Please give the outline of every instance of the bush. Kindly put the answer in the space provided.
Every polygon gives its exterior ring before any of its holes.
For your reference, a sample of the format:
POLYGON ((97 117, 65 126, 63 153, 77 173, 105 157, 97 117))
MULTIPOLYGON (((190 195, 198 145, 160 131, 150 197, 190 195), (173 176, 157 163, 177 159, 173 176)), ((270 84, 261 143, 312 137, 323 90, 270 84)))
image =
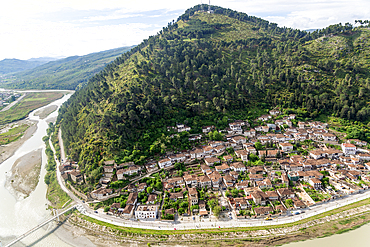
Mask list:
POLYGON ((174 220, 174 215, 172 214, 164 214, 166 215, 162 215, 162 219, 169 220, 174 220))

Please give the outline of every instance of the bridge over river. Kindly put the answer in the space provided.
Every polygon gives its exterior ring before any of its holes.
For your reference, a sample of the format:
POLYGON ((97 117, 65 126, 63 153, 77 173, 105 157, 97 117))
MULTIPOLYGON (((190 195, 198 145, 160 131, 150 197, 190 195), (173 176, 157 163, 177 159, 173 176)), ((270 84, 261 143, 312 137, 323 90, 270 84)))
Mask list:
MULTIPOLYGON (((59 220, 59 216, 64 214, 73 209, 76 208, 76 205, 75 205, 66 209, 59 213, 57 211, 56 215, 49 219, 39 224, 25 233, 21 235, 9 243, 4 246, 7 247, 11 246, 24 238, 29 235, 36 231, 45 225, 58 218, 59 220)), ((1 247, 1 242, 0 245, 1 247)))

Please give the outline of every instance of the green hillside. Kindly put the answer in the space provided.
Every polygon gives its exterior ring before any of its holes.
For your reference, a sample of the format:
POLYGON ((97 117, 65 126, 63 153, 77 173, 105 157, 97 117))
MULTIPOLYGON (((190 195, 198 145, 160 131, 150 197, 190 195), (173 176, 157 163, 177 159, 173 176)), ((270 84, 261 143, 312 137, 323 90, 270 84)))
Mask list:
POLYGON ((124 47, 95 53, 94 53, 83 56, 74 56, 47 63, 29 70, 24 71, 14 74, 7 79, 3 80, 0 86, 5 88, 26 89, 67 89, 72 90, 84 86, 91 77, 103 69, 106 65, 125 52, 129 51, 133 47, 124 47))
POLYGON ((117 59, 89 81, 88 85, 74 94, 62 108, 58 120, 61 125, 68 154, 75 160, 78 160, 83 173, 87 174, 88 180, 93 185, 99 177, 101 161, 112 158, 118 162, 131 161, 141 164, 145 162, 147 158, 160 155, 169 150, 177 151, 191 148, 185 133, 178 138, 170 138, 165 126, 172 126, 178 123, 185 123, 192 128, 191 133, 201 133, 201 126, 214 124, 217 128, 225 128, 228 122, 237 119, 254 121, 255 117, 274 106, 280 106, 290 112, 307 119, 319 117, 322 113, 367 123, 370 109, 367 99, 370 95, 368 43, 370 32, 368 27, 353 28, 350 24, 343 25, 339 24, 311 33, 285 28, 280 28, 275 24, 238 12, 213 6, 214 13, 210 14, 202 11, 204 5, 199 5, 186 11, 178 20, 117 59))
POLYGON ((4 75, 12 73, 14 73, 26 70, 31 69, 46 63, 50 61, 57 60, 53 58, 37 58, 35 59, 24 60, 14 59, 5 59, 0 61, 0 75, 4 75))

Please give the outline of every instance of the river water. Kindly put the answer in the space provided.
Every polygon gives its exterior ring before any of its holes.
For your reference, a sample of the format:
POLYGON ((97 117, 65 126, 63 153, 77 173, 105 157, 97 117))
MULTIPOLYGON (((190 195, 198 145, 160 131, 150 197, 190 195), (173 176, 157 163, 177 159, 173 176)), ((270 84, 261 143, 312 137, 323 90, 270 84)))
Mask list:
MULTIPOLYGON (((38 109, 30 113, 29 119, 37 121, 37 129, 33 136, 26 141, 12 156, 0 165, 0 240, 3 245, 20 235, 31 229, 51 216, 50 210, 47 210, 47 204, 46 193, 47 187, 43 179, 46 173, 45 166, 47 159, 44 151, 45 147, 42 139, 46 134, 46 130, 48 127, 47 120, 58 116, 58 111, 53 112, 45 119, 40 120, 38 116, 33 115, 38 109), (6 177, 15 161, 20 157, 30 152, 39 148, 43 148, 42 157, 42 163, 40 176, 40 180, 34 191, 26 199, 16 199, 8 190, 5 186, 6 177)), ((22 242, 14 246, 62 246, 70 246, 62 241, 51 232, 55 227, 52 222, 44 229, 40 229, 22 240, 22 242)), ((57 105, 58 109, 72 94, 67 94, 60 99, 49 104, 50 105, 57 105)))
POLYGON ((321 238, 299 242, 292 243, 282 246, 285 247, 313 247, 311 246, 318 247, 346 247, 350 246, 361 247, 370 247, 369 233, 370 235, 370 223, 355 230, 351 231, 341 234, 339 234, 324 238, 321 238))

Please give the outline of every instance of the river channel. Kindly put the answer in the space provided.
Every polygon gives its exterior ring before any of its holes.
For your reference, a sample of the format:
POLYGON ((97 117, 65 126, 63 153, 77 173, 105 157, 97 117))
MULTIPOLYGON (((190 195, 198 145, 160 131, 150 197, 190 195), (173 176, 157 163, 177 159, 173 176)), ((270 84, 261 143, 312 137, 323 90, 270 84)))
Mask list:
MULTIPOLYGON (((46 193, 47 187, 43 179, 46 173, 45 166, 47 159, 45 152, 45 146, 42 139, 46 134, 46 130, 48 127, 47 121, 58 116, 58 111, 54 111, 45 119, 41 119, 33 114, 44 106, 30 113, 28 118, 37 122, 37 129, 33 136, 23 143, 14 154, 0 165, 0 240, 3 245, 31 229, 43 221, 51 217, 51 212, 47 208, 47 204, 46 193), (12 166, 17 159, 30 152, 41 148, 43 149, 42 156, 42 163, 40 176, 40 180, 35 189, 26 199, 16 199, 13 194, 9 192, 5 185, 6 177, 12 166)), ((44 228, 40 229, 22 240, 22 242, 13 246, 70 246, 56 236, 53 232, 55 228, 55 224, 51 223, 44 228)), ((57 105, 58 109, 72 94, 67 94, 60 99, 51 103, 45 107, 52 105, 57 105)))
POLYGON ((363 247, 370 247, 370 242, 368 237, 370 233, 370 223, 355 230, 351 231, 341 234, 334 235, 329 237, 321 238, 299 242, 292 243, 282 246, 285 247, 313 247, 311 246, 318 247, 346 247, 350 246, 363 247))

